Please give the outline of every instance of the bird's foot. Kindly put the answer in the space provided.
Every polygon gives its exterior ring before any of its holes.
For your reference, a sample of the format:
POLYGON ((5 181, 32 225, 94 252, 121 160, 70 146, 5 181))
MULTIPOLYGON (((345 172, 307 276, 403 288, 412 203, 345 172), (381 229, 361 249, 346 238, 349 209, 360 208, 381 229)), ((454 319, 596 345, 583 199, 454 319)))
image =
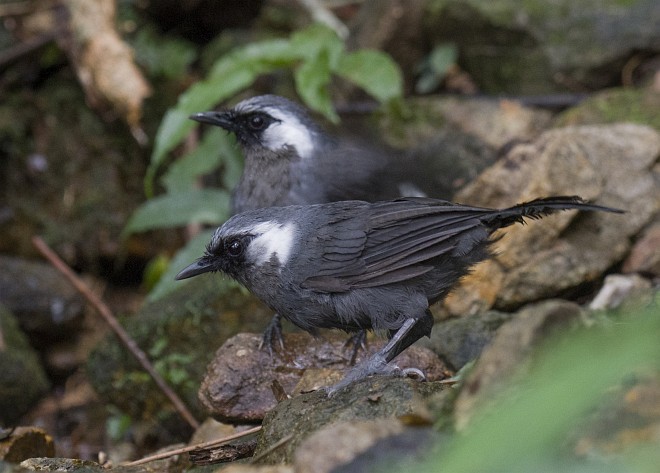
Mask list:
POLYGON ((324 388, 330 398, 338 392, 353 383, 372 375, 377 375, 399 377, 408 377, 422 381, 427 380, 424 374, 419 368, 410 368, 400 369, 397 365, 388 363, 383 355, 376 353, 376 354, 358 365, 351 369, 341 381, 331 386, 324 388))
POLYGON ((344 344, 342 349, 346 349, 352 346, 352 352, 349 364, 350 366, 354 366, 358 354, 361 349, 366 350, 366 344, 367 334, 366 330, 362 329, 348 338, 344 344))
POLYGON ((275 342, 277 342, 281 350, 284 350, 284 343, 281 322, 281 317, 279 314, 275 314, 264 331, 261 342, 259 346, 259 349, 267 348, 272 359, 273 356, 273 346, 275 342))

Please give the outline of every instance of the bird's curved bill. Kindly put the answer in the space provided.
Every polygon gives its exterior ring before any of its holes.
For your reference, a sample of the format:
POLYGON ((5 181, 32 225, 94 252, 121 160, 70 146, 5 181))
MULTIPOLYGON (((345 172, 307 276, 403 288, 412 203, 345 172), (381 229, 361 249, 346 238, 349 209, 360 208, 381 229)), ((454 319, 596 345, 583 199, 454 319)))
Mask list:
POLYGON ((175 276, 175 280, 180 280, 190 278, 213 270, 213 266, 208 261, 202 258, 197 261, 191 264, 182 270, 175 276))
POLYGON ((214 111, 210 112, 201 112, 193 114, 189 118, 192 120, 202 123, 218 126, 225 129, 225 130, 232 131, 234 130, 235 124, 232 120, 230 116, 227 112, 219 111, 214 111))

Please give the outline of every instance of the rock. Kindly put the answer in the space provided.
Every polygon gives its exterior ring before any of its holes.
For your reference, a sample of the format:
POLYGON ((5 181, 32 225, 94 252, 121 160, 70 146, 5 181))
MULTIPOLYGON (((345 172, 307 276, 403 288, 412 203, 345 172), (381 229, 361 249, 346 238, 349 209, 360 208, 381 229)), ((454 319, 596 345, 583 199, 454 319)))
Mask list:
POLYGON ((525 226, 517 225, 504 230, 504 237, 494 245, 498 257, 481 264, 446 298, 445 307, 453 314, 475 313, 493 307, 510 310, 526 302, 550 297, 585 282, 597 279, 605 270, 621 260, 630 248, 630 240, 660 209, 660 191, 654 176, 653 166, 660 151, 660 134, 650 128, 622 123, 621 125, 589 126, 559 129, 546 132, 531 144, 517 146, 456 195, 453 200, 479 206, 501 207, 547 195, 578 195, 598 203, 629 210, 626 214, 562 212, 525 226))
POLYGON ((512 318, 514 314, 495 311, 487 311, 487 312, 435 322, 430 339, 423 338, 416 344, 430 349, 448 363, 451 369, 458 371, 468 362, 477 358, 483 349, 490 341, 499 327, 512 318))
POLYGON ((66 280, 51 266, 45 263, 29 261, 19 258, 0 255, 0 304, 4 305, 15 314, 24 330, 37 336, 42 340, 51 340, 69 336, 79 327, 84 307, 84 300, 66 280))
MULTIPOLYGON (((406 114, 389 113, 379 116, 377 139, 383 139, 389 147, 404 151, 408 158, 415 161, 414 169, 407 170, 407 174, 418 173, 414 177, 420 188, 430 196, 449 199, 454 192, 476 177, 480 172, 495 161, 497 157, 497 149, 475 130, 484 131, 477 126, 466 126, 467 116, 453 110, 454 105, 461 110, 472 107, 481 111, 482 102, 458 99, 454 100, 436 96, 429 96, 406 101, 406 114)), ((346 123, 347 129, 359 128, 358 124, 346 123)), ((483 105, 488 111, 493 109, 483 105)))
MULTIPOLYGON (((197 398, 197 392, 203 377, 205 368, 212 358, 215 351, 227 338, 242 330, 259 331, 263 329, 272 316, 272 312, 235 284, 214 275, 195 279, 195 284, 183 285, 157 301, 145 304, 135 316, 122 321, 126 330, 157 367, 161 373, 197 418, 204 418, 205 414, 197 398)), ((92 385, 103 401, 116 406, 134 419, 159 418, 158 431, 152 433, 157 437, 175 431, 179 437, 160 439, 166 444, 186 440, 190 434, 188 425, 182 421, 167 399, 123 346, 111 335, 101 342, 91 354, 87 364, 87 374, 92 385)))
POLYGON ((637 275, 625 275, 613 274, 606 276, 603 286, 599 292, 589 305, 589 309, 594 310, 611 310, 619 308, 626 300, 645 298, 647 303, 652 300, 651 290, 652 286, 650 281, 637 275))
POLYGON ((640 237, 635 243, 623 264, 622 271, 625 273, 631 273, 635 272, 649 275, 655 277, 660 277, 660 223, 655 223, 644 231, 640 237))
POLYGON ((96 462, 77 459, 61 458, 49 458, 35 457, 24 460, 19 465, 29 470, 36 471, 68 472, 82 470, 86 472, 93 471, 101 472, 104 469, 96 462))
MULTIPOLYGON (((344 333, 333 332, 322 338, 315 338, 306 333, 296 333, 286 334, 284 351, 279 350, 271 357, 267 350, 260 350, 261 334, 241 333, 230 339, 218 350, 213 361, 209 365, 199 393, 200 399, 211 415, 220 421, 245 423, 260 421, 277 403, 272 387, 275 379, 288 395, 298 395, 301 389, 310 390, 329 385, 340 379, 349 365, 351 350, 344 347, 346 340, 344 333), (299 385, 304 373, 312 372, 315 376, 308 377, 299 385)), ((450 376, 449 371, 430 350, 412 346, 393 360, 400 368, 415 367, 421 369, 431 382, 450 376)), ((356 363, 373 353, 384 344, 383 340, 369 342, 366 352, 360 350, 356 363)))
POLYGON ((19 463, 26 459, 34 457, 53 457, 55 454, 55 447, 52 437, 42 429, 35 427, 17 427, 9 437, 0 440, 0 460, 13 463, 19 463))
POLYGON ((337 471, 402 471, 392 465, 400 465, 414 455, 428 448, 434 432, 432 428, 407 428, 397 419, 390 418, 367 421, 347 421, 330 424, 310 435, 295 452, 294 457, 295 471, 321 473, 328 473, 337 471))
POLYGON ((530 355, 540 342, 557 332, 569 330, 571 326, 578 323, 584 311, 576 304, 561 300, 549 300, 535 304, 528 305, 517 313, 511 320, 500 327, 492 341, 483 351, 475 366, 470 372, 462 387, 455 404, 454 416, 458 427, 465 428, 476 408, 493 399, 498 391, 509 384, 513 375, 523 370, 530 361, 530 355))
POLYGON ((4 462, 3 460, 0 460, 0 473, 29 473, 30 470, 28 470, 16 464, 4 462))
POLYGON ((411 379, 376 376, 361 380, 338 392, 330 398, 322 391, 307 393, 281 402, 265 416, 255 456, 266 455, 259 458, 260 463, 289 463, 293 461, 294 453, 305 440, 325 426, 343 420, 355 421, 380 419, 408 415, 414 416, 417 411, 426 416, 427 408, 424 401, 431 396, 447 388, 446 384, 439 382, 419 382, 411 379), (286 437, 290 439, 277 449, 270 449, 274 444, 286 437))
POLYGON ((222 469, 222 473, 294 473, 294 469, 292 466, 283 464, 277 465, 265 465, 243 464, 233 464, 222 469))
POLYGON ((654 0, 636 0, 624 3, 613 0, 593 0, 587 8, 579 8, 570 0, 559 0, 550 5, 541 0, 533 0, 523 3, 504 0, 498 2, 433 0, 428 5, 424 23, 425 34, 432 45, 454 43, 460 52, 460 64, 486 93, 537 94, 601 88, 619 81, 622 64, 640 50, 657 51, 660 34, 657 25, 660 20, 660 9, 654 0))
POLYGON ((593 124, 618 123, 626 122, 652 126, 655 130, 660 130, 660 115, 657 111, 660 107, 660 94, 651 88, 633 88, 628 87, 609 89, 597 92, 575 106, 568 109, 557 116, 553 122, 554 126, 558 127, 593 124))
POLYGON ((7 309, 0 305, 0 374, 0 424, 11 425, 16 423, 49 389, 49 383, 38 356, 19 327, 16 319, 7 309))
POLYGON ((202 422, 199 428, 197 428, 190 440, 188 445, 195 445, 226 437, 237 432, 233 425, 225 424, 219 422, 214 419, 209 417, 202 422))
POLYGON ((550 127, 552 115, 547 111, 524 106, 517 102, 509 100, 498 100, 479 98, 453 97, 422 97, 411 101, 413 107, 433 107, 444 119, 445 123, 469 135, 476 137, 495 150, 499 150, 511 142, 529 141, 536 138, 539 134, 550 127))

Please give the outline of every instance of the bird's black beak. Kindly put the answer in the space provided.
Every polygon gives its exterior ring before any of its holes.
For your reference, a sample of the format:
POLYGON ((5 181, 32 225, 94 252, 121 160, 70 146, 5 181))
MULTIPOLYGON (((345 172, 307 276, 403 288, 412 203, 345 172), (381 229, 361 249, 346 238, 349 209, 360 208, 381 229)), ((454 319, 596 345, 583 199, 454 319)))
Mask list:
POLYGON ((189 118, 192 120, 202 123, 218 126, 228 131, 235 131, 235 124, 230 111, 213 111, 211 112, 202 112, 193 114, 189 118))
POLYGON ((213 271, 213 265, 207 258, 202 258, 191 264, 179 272, 175 277, 176 280, 180 280, 189 278, 208 272, 213 271))

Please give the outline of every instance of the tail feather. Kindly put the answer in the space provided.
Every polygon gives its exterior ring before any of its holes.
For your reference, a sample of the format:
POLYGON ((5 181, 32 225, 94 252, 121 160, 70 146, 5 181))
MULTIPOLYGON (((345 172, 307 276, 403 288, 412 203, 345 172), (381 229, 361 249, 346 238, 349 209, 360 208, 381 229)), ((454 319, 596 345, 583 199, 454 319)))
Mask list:
POLYGON ((543 217, 554 213, 558 211, 574 209, 585 211, 602 211, 616 213, 624 213, 625 211, 618 209, 589 203, 578 196, 555 196, 551 197, 539 198, 528 202, 519 204, 503 210, 495 212, 485 217, 482 221, 487 225, 497 228, 505 227, 517 223, 524 223, 526 218, 533 219, 539 219, 543 217))

